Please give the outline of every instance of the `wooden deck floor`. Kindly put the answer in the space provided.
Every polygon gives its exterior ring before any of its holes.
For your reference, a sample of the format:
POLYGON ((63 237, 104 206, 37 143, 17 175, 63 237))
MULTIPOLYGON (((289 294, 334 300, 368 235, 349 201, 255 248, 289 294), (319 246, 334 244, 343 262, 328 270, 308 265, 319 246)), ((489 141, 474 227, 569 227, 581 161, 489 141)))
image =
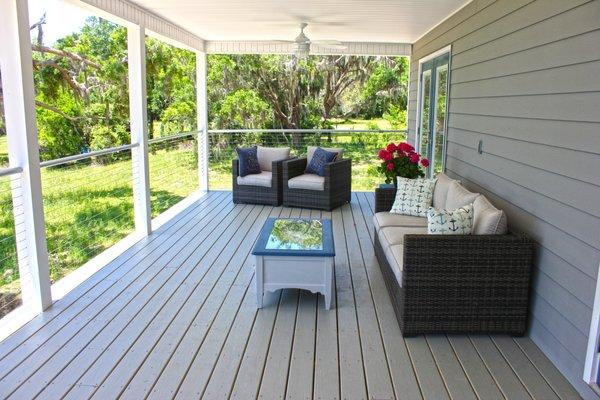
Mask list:
POLYGON ((373 194, 353 193, 352 203, 330 213, 300 209, 232 204, 229 192, 211 192, 144 240, 135 245, 44 313, 0 344, 0 398, 83 399, 194 399, 198 398, 385 399, 574 399, 579 396, 530 339, 501 336, 431 336, 402 339, 373 251, 372 222, 373 194), (290 289, 269 297, 260 311, 255 310, 253 257, 249 254, 262 224, 268 216, 310 216, 332 218, 335 233, 337 309, 325 311, 322 297, 290 289))

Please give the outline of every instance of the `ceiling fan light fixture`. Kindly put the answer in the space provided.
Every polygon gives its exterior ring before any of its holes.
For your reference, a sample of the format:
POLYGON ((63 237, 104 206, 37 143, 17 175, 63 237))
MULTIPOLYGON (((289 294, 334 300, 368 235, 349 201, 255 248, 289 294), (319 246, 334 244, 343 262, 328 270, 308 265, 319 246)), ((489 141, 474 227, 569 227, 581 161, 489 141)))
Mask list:
POLYGON ((293 52, 295 56, 299 59, 304 59, 308 58, 310 51, 310 42, 306 42, 302 43, 294 43, 293 48, 293 52))

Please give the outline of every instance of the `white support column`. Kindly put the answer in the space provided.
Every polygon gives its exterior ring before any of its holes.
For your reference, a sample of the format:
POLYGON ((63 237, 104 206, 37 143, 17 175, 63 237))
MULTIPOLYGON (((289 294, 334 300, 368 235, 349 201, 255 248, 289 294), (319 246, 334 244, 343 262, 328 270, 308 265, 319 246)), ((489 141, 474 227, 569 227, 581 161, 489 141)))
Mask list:
POLYGON ((208 117, 207 94, 207 68, 206 53, 202 52, 196 52, 197 92, 197 120, 198 142, 198 162, 199 184, 199 189, 205 191, 209 190, 208 181, 209 153, 208 144, 208 117))
POLYGON ((148 132, 146 74, 145 30, 143 26, 131 25, 128 29, 128 50, 130 121, 131 131, 131 142, 139 145, 132 149, 134 207, 136 231, 143 235, 149 235, 151 231, 151 215, 148 154, 148 132))
POLYGON ((21 278, 21 288, 24 305, 37 312, 41 312, 52 304, 42 196, 38 138, 37 134, 31 46, 27 0, 1 0, 0 5, 0 37, 2 41, 0 48, 0 66, 2 78, 10 167, 22 167, 22 174, 18 182, 13 181, 14 214, 16 223, 22 222, 23 229, 18 229, 16 236, 18 247, 19 270, 21 278))

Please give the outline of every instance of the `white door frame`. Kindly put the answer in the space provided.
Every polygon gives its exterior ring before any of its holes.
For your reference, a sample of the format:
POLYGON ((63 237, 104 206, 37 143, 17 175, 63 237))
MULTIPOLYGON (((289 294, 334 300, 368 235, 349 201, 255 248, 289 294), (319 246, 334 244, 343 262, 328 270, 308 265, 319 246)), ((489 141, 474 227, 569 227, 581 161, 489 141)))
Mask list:
POLYGON ((593 388, 596 392, 600 391, 598 387, 598 375, 600 363, 600 275, 597 279, 593 310, 590 325, 584 371, 583 378, 585 382, 593 388))
MULTIPOLYGON (((415 141, 414 145, 416 150, 420 151, 421 145, 421 102, 422 88, 421 81, 422 67, 425 62, 447 53, 449 54, 448 67, 448 76, 451 80, 451 75, 452 49, 452 45, 450 44, 426 56, 419 59, 418 64, 417 89, 417 107, 416 114, 415 137, 415 141)), ((448 130, 448 123, 450 96, 450 90, 451 82, 448 81, 446 109, 445 121, 446 133, 448 130)), ((442 169, 445 170, 445 164, 446 143, 444 143, 444 159, 442 163, 442 169)))

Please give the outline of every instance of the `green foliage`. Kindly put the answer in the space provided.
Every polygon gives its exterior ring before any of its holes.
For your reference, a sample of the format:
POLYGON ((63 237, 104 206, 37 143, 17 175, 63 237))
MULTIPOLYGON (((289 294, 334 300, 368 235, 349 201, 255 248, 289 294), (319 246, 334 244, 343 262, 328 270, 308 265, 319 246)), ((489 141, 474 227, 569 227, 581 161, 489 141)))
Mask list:
MULTIPOLYGON (((90 17, 80 31, 58 40, 53 48, 40 43, 33 43, 34 76, 38 117, 37 122, 40 135, 41 156, 43 160, 67 156, 91 149, 98 149, 129 143, 129 113, 127 47, 127 33, 125 28, 96 17, 90 17)), ((150 135, 154 136, 154 126, 160 127, 157 136, 195 130, 196 126, 196 96, 195 92, 196 58, 193 52, 173 47, 152 38, 147 38, 147 70, 148 114, 150 135)))
POLYGON ((268 103, 261 98, 255 90, 247 89, 239 89, 226 95, 221 103, 218 111, 215 115, 215 124, 223 129, 238 129, 268 126, 272 123, 272 113, 268 103))
POLYGON ((390 123, 391 127, 396 130, 405 129, 407 121, 407 111, 392 103, 388 105, 387 111, 383 114, 383 118, 390 123))
POLYGON ((361 94, 362 101, 360 104, 361 115, 366 118, 382 116, 392 104, 401 109, 406 110, 407 101, 408 79, 408 59, 405 57, 396 57, 386 59, 379 63, 364 84, 361 94))
MULTIPOLYGON (((129 140, 129 135, 125 128, 121 126, 108 127, 108 126, 97 125, 93 127, 90 133, 90 144, 91 150, 96 150, 119 146, 129 140)), ((113 161, 113 157, 103 157, 95 161, 97 162, 105 163, 113 161)))
MULTIPOLYGON (((83 135, 78 126, 71 121, 56 113, 45 109, 37 108, 38 136, 40 147, 40 157, 45 160, 58 158, 73 154, 77 154, 86 148, 87 144, 83 135)), ((71 107, 76 108, 76 104, 71 101, 71 107)), ((66 105, 62 108, 67 109, 66 105)))

